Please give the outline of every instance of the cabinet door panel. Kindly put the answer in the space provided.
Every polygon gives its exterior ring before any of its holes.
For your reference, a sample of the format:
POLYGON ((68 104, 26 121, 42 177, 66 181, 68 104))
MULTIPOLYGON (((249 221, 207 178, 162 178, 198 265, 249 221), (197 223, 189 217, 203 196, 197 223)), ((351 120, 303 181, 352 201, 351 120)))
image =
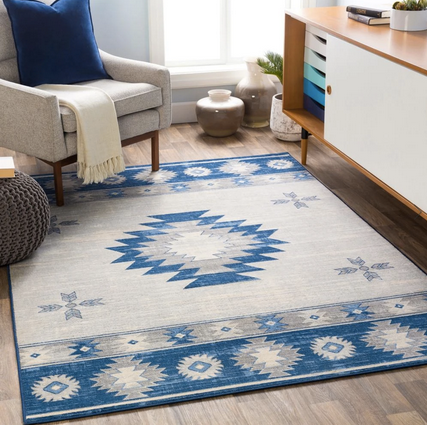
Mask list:
POLYGON ((326 95, 325 112, 325 139, 374 175, 424 211, 427 211, 427 77, 393 62, 334 37, 328 35, 326 70, 326 83, 331 86, 332 94, 326 95))

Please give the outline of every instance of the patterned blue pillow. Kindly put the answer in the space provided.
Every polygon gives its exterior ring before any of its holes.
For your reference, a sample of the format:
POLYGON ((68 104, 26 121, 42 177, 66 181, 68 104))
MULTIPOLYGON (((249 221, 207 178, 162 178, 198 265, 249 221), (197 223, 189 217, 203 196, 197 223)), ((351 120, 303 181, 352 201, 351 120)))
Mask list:
POLYGON ((100 57, 94 35, 89 0, 57 0, 49 6, 37 0, 3 0, 11 20, 14 39, 17 52, 17 57, 21 84, 32 86, 43 84, 70 84, 89 80, 110 78, 106 72, 100 57))

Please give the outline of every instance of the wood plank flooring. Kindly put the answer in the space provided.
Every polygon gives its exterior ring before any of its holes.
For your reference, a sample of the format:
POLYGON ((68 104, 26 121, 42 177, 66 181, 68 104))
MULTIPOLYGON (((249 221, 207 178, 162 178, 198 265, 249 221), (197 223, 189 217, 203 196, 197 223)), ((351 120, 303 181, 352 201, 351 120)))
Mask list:
MULTIPOLYGON (((96 425, 170 424, 175 425, 271 425, 279 424, 288 425, 416 425, 427 424, 427 366, 423 366, 279 388, 143 409, 70 421, 55 422, 55 424, 96 425)), ((310 136, 307 169, 387 239, 404 253, 422 269, 427 272, 427 222, 400 203, 312 137, 310 136)), ((299 160, 300 144, 277 141, 268 129, 241 129, 233 136, 221 140, 206 136, 197 124, 180 124, 162 132, 160 138, 160 161, 164 162, 264 154, 288 151, 299 160)), ((22 423, 19 388, 15 355, 6 267, 0 269, 0 425, 17 425, 22 423)), ((50 167, 35 159, 0 148, 0 155, 13 155, 18 169, 29 174, 51 173, 50 167)), ((127 165, 146 164, 150 162, 149 140, 123 149, 127 165)), ((72 164, 66 170, 75 169, 72 164)))

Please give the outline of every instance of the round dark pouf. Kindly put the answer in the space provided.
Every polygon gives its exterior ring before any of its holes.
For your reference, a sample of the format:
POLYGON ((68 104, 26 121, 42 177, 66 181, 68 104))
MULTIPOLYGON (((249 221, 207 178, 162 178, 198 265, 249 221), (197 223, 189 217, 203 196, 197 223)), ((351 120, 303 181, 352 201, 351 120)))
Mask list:
POLYGON ((46 195, 39 184, 31 177, 19 171, 15 171, 15 178, 0 178, 0 266, 14 263, 24 259, 38 248, 46 237, 49 228, 50 218, 50 214, 49 203, 46 195))

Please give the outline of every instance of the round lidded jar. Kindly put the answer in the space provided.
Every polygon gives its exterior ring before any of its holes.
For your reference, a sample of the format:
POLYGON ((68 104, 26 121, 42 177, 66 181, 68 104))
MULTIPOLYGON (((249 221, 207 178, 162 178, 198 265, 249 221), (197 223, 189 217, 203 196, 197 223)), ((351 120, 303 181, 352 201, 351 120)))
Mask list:
POLYGON ((244 114, 244 104, 242 100, 231 96, 231 91, 223 89, 216 89, 208 91, 209 97, 204 98, 199 100, 196 105, 196 114, 198 122, 204 131, 209 135, 215 137, 225 137, 234 134, 238 129, 242 122, 244 114))

